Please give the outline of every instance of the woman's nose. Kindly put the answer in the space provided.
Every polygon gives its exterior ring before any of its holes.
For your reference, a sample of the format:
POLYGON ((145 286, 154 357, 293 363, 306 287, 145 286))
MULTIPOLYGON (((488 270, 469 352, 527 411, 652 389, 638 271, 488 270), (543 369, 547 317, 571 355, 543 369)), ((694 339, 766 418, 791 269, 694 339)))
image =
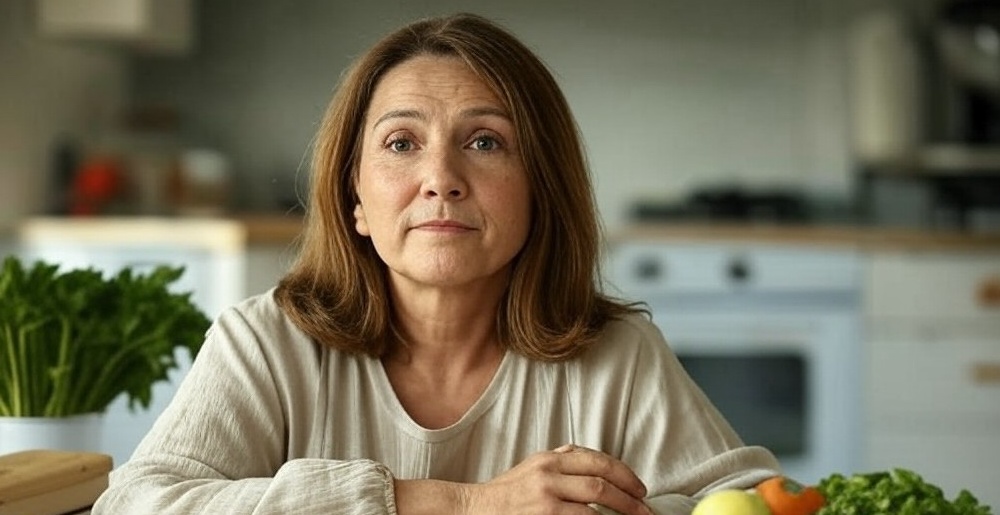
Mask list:
POLYGON ((461 168, 461 157, 457 155, 455 151, 444 150, 442 151, 429 153, 425 165, 425 175, 422 187, 422 195, 426 198, 435 198, 440 197, 447 200, 458 200, 464 198, 468 192, 468 186, 461 168))

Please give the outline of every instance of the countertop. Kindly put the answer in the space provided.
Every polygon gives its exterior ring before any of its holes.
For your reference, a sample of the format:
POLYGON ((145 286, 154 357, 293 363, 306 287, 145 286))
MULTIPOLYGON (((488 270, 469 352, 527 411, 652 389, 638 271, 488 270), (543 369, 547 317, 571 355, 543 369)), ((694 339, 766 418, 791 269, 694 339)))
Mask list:
MULTIPOLYGON (((619 230, 607 231, 610 242, 632 239, 675 241, 732 241, 754 243, 850 247, 855 247, 865 250, 987 250, 1000 251, 1000 233, 965 233, 956 231, 866 227, 846 225, 794 225, 686 222, 682 223, 654 223, 629 225, 619 230)), ((237 218, 246 225, 248 242, 260 244, 290 244, 298 237, 302 227, 302 219, 296 215, 250 215, 237 218)))
POLYGON ((12 240, 38 233, 50 234, 63 234, 70 240, 93 241, 127 241, 137 243, 152 240, 159 242, 176 241, 202 246, 291 245, 296 242, 303 225, 303 218, 297 214, 236 214, 231 216, 211 217, 161 217, 129 216, 75 217, 57 217, 49 216, 29 217, 12 226, 0 227, 0 237, 12 240))
POLYGON ((674 242, 678 241, 697 242, 718 241, 794 245, 849 247, 867 251, 1000 251, 1000 233, 973 233, 938 230, 852 226, 848 225, 790 225, 690 222, 680 223, 654 223, 631 225, 621 230, 607 233, 611 243, 630 240, 674 242))
POLYGON ((247 241, 249 245, 287 245, 295 243, 299 237, 304 225, 303 218, 300 214, 245 214, 233 216, 233 219, 245 224, 247 241))
MULTIPOLYGON (((711 242, 716 241, 792 245, 847 247, 870 251, 922 250, 927 251, 1000 251, 1000 233, 973 233, 953 231, 855 226, 851 225, 793 225, 696 222, 666 222, 635 224, 606 232, 611 243, 629 240, 676 242, 711 242)), ((300 214, 249 213, 222 217, 223 221, 236 222, 244 228, 246 245, 283 246, 296 244, 303 227, 303 220, 300 214)), ((184 218, 85 218, 40 218, 50 223, 68 222, 68 226, 78 225, 92 229, 106 222, 119 227, 147 228, 151 226, 168 226, 171 221, 194 222, 184 218)), ((16 235, 11 228, 11 237, 16 235)))

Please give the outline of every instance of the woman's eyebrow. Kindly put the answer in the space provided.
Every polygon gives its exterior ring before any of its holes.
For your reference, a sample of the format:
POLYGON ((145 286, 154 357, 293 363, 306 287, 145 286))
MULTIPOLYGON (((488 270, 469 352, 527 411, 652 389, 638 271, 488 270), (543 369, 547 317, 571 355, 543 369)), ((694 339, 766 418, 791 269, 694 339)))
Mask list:
POLYGON ((503 118, 511 121, 510 115, 504 110, 499 108, 486 106, 487 107, 475 107, 464 110, 460 113, 463 118, 470 118, 484 116, 494 116, 503 118))
MULTIPOLYGON (((420 111, 415 109, 397 109, 388 111, 377 119, 371 128, 376 128, 382 123, 391 119, 405 118, 426 121, 426 115, 420 111)), ((471 118, 487 116, 493 116, 503 118, 509 121, 512 119, 505 110, 496 107, 486 106, 466 109, 460 112, 461 118, 471 118)))
POLYGON ((401 109, 397 110, 391 110, 384 114, 376 120, 372 127, 374 128, 388 120, 398 118, 406 118, 422 120, 426 120, 426 116, 418 110, 410 109, 401 109))

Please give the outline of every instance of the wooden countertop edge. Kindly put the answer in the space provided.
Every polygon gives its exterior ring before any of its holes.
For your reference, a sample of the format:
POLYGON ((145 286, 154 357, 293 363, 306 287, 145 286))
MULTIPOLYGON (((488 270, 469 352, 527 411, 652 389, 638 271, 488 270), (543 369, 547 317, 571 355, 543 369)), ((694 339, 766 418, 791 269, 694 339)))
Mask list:
POLYGON ((967 233, 896 228, 885 228, 842 226, 797 226, 730 224, 645 224, 630 226, 618 231, 608 233, 611 243, 630 240, 712 242, 722 241, 790 245, 807 245, 829 247, 845 247, 868 251, 939 251, 953 250, 972 251, 1000 251, 1000 234, 967 233))
MULTIPOLYGON (((705 242, 742 242, 758 244, 793 245, 806 245, 822 247, 851 248, 868 251, 1000 251, 1000 233, 970 233, 898 228, 863 227, 846 225, 790 225, 722 223, 693 223, 656 223, 629 225, 620 229, 607 231, 608 241, 614 243, 627 240, 705 242)), ((305 223, 301 214, 236 214, 220 218, 239 222, 245 227, 247 245, 273 245, 284 246, 297 244, 305 223)), ((13 227, 8 230, 13 235, 13 227)))
MULTIPOLYGON (((968 233, 898 228, 884 228, 830 225, 800 226, 733 224, 678 223, 674 224, 648 224, 628 226, 621 230, 607 232, 611 242, 624 239, 710 241, 722 240, 752 243, 849 247, 872 251, 925 250, 963 250, 1000 251, 1000 233, 968 233)), ((238 218, 246 224, 248 242, 252 244, 293 244, 299 237, 304 223, 299 215, 276 216, 253 215, 238 218)))
MULTIPOLYGON (((864 227, 844 225, 796 225, 683 223, 669 224, 633 224, 617 231, 608 231, 608 239, 612 242, 628 239, 638 239, 668 241, 741 241, 749 243, 851 247, 861 250, 878 251, 920 250, 1000 251, 1000 233, 965 233, 953 231, 897 228, 864 227)), ((241 218, 247 225, 247 240, 251 243, 287 244, 296 241, 302 228, 302 219, 297 216, 250 216, 241 218)))
POLYGON ((296 214, 286 215, 237 215, 232 218, 244 224, 246 230, 247 244, 252 245, 291 245, 296 243, 300 237, 304 224, 303 216, 296 214))
POLYGON ((232 214, 232 215, 212 217, 131 217, 127 216, 115 217, 55 217, 43 216, 26 218, 18 223, 0 227, 0 237, 17 238, 37 227, 60 230, 72 227, 74 231, 79 229, 83 238, 87 231, 116 231, 120 235, 125 232, 154 228, 162 231, 164 226, 173 222, 185 222, 189 224, 223 225, 230 224, 240 228, 239 245, 293 245, 298 239, 303 226, 303 217, 298 214, 232 214))

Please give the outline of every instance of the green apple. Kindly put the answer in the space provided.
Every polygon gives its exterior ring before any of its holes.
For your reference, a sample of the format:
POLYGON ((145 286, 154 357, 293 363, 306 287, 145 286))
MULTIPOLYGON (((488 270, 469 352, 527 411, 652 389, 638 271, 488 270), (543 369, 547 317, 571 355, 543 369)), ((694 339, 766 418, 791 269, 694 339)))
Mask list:
POLYGON ((741 490, 730 489, 714 492, 706 496, 698 503, 691 515, 772 515, 764 500, 754 493, 741 490))

